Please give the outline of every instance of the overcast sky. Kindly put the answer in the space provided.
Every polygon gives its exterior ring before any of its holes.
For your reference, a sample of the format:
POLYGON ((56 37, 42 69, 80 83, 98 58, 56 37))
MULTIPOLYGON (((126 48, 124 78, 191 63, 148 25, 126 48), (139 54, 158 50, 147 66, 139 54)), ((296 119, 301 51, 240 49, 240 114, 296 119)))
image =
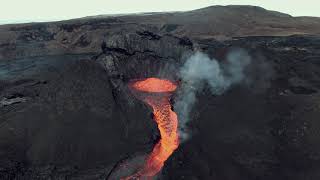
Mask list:
POLYGON ((48 21, 61 20, 81 17, 94 15, 107 14, 130 13, 145 12, 178 11, 191 10, 213 5, 228 5, 232 4, 241 5, 255 5, 263 7, 267 9, 279 11, 290 14, 294 16, 320 16, 320 0, 0 0, 0 23, 11 23, 37 21, 48 21))

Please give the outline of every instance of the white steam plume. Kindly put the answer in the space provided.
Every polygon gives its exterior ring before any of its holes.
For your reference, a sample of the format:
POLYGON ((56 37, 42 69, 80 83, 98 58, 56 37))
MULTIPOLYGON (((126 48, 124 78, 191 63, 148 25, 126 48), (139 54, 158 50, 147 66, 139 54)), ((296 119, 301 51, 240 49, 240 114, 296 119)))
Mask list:
POLYGON ((197 52, 190 57, 186 61, 179 71, 179 75, 182 80, 182 84, 177 96, 174 106, 175 111, 179 114, 179 121, 180 139, 183 141, 187 139, 189 134, 186 124, 191 120, 189 116, 193 106, 196 101, 196 93, 202 91, 205 85, 208 84, 213 95, 220 95, 228 89, 233 85, 241 82, 246 79, 244 71, 251 61, 251 59, 246 52, 241 50, 232 51, 232 52, 228 54, 226 63, 220 63, 214 59, 210 59, 208 55, 200 52, 197 52))

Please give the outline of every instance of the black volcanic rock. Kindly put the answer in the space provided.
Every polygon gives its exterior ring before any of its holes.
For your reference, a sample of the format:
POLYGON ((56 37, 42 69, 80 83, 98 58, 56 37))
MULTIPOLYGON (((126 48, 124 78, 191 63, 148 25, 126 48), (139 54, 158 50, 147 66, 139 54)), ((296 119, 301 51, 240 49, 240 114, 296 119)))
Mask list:
MULTIPOLYGON (((163 77, 175 79, 174 71, 160 71, 172 63, 183 62, 183 54, 191 53, 195 47, 180 44, 181 39, 170 36, 165 37, 160 35, 158 39, 150 38, 132 31, 126 36, 113 35, 102 44, 103 51, 89 60, 70 61, 62 66, 56 66, 56 70, 49 73, 42 73, 41 77, 31 76, 33 80, 2 81, 1 98, 27 98, 24 102, 1 107, 1 177, 10 179, 31 178, 55 179, 68 177, 76 179, 108 178, 115 168, 125 159, 134 157, 136 153, 148 153, 158 137, 155 123, 151 120, 151 109, 133 96, 127 86, 129 79, 159 75, 163 72, 163 77), (157 50, 164 46, 171 47, 169 53, 157 50)), ((253 62, 250 66, 250 84, 235 87, 221 96, 212 96, 208 90, 198 94, 198 101, 192 112, 192 120, 189 125, 193 133, 192 137, 180 146, 166 164, 159 179, 290 179, 299 180, 306 176, 317 180, 319 159, 317 118, 319 114, 318 108, 319 74, 318 62, 319 56, 319 38, 315 36, 293 36, 291 37, 259 37, 237 38, 229 41, 219 42, 209 40, 193 42, 206 53, 223 61, 228 51, 234 48, 245 48, 253 58, 253 62)))
MULTIPOLYGON (((162 179, 280 179, 318 179, 320 174, 316 172, 320 166, 319 155, 318 136, 319 128, 317 121, 319 115, 319 67, 314 65, 314 61, 306 60, 310 57, 320 60, 319 37, 248 37, 217 44, 212 48, 212 56, 217 56, 217 52, 223 52, 229 48, 239 47, 247 49, 253 58, 253 63, 249 66, 254 66, 254 69, 260 69, 259 77, 253 79, 249 86, 238 86, 220 96, 213 97, 207 90, 198 95, 198 101, 191 114, 193 120, 189 125, 194 131, 193 137, 179 147, 177 151, 167 163, 163 171, 162 179), (260 65, 267 63, 269 67, 261 69, 260 65), (308 45, 303 45, 308 41, 308 45)), ((211 43, 199 43, 207 52, 211 52, 211 43)))
POLYGON ((103 53, 97 57, 97 61, 106 69, 110 77, 115 77, 116 80, 119 76, 124 80, 154 76, 158 76, 171 79, 175 77, 176 73, 176 67, 180 65, 184 57, 192 52, 194 48, 192 43, 181 43, 181 41, 188 41, 188 40, 168 35, 161 36, 156 34, 149 35, 152 33, 145 30, 143 33, 139 32, 128 32, 124 34, 118 33, 106 38, 102 46, 103 53), (155 36, 158 38, 153 38, 155 36))
MULTIPOLYGON (((111 166, 120 159, 138 151, 147 151, 156 138, 157 131, 155 123, 151 120, 150 115, 151 111, 141 102, 130 96, 126 98, 120 99, 114 95, 114 90, 107 75, 101 66, 91 61, 87 61, 83 60, 76 63, 72 63, 61 70, 56 78, 50 79, 47 84, 37 83, 30 84, 26 82, 19 85, 18 87, 40 92, 37 96, 32 97, 22 92, 29 99, 25 102, 17 104, 9 104, 5 107, 1 107, 1 128, 0 132, 1 146, 1 168, 4 170, 0 172, 1 177, 7 177, 6 169, 13 170, 12 164, 16 162, 23 163, 23 171, 30 167, 39 166, 46 166, 50 165, 53 168, 63 166, 82 168, 97 167, 98 165, 111 166)), ((15 179, 21 176, 20 169, 13 172, 15 179)), ((35 172, 23 174, 27 175, 22 177, 27 178, 34 177, 35 172)), ((13 86, 5 94, 16 93, 13 86)), ((48 172, 53 174, 57 170, 48 172)), ((43 177, 49 177, 50 174, 43 177)))

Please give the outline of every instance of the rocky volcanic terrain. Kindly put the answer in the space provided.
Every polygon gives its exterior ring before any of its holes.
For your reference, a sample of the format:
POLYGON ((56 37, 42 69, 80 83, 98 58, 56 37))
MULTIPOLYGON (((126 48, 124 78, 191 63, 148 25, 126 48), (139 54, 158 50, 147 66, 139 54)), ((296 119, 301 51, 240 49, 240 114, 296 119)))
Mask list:
MULTIPOLYGON (((242 48, 251 56, 252 61, 246 70, 247 81, 234 86, 221 95, 212 95, 207 87, 197 94, 197 101, 191 112, 191 120, 188 125, 192 134, 167 161, 158 179, 223 180, 320 180, 320 18, 310 17, 296 17, 251 6, 217 6, 188 12, 144 14, 108 17, 99 16, 59 22, 10 25, 0 25, 0 179, 33 179, 37 180, 48 179, 112 179, 112 174, 127 160, 150 152, 159 139, 159 133, 150 108, 131 94, 127 85, 130 80, 154 76, 179 81, 177 71, 189 56, 197 51, 201 51, 224 63, 230 50, 242 48)), ((176 101, 173 95, 172 102, 176 101)))

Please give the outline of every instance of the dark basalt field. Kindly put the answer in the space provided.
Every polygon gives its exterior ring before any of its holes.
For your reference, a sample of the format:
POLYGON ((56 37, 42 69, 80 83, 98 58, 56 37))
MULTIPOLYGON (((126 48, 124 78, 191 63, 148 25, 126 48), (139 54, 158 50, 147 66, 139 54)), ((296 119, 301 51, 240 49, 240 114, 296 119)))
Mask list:
MULTIPOLYGON (((154 121, 151 108, 133 96, 127 86, 130 80, 149 77, 156 77, 173 79, 178 81, 177 70, 191 54, 199 50, 222 62, 226 59, 227 54, 234 49, 242 49, 249 53, 252 60, 247 70, 248 81, 233 86, 221 95, 212 95, 207 87, 197 94, 197 100, 191 112, 191 120, 188 124, 191 133, 189 139, 181 144, 165 164, 162 171, 156 178, 160 179, 221 180, 305 180, 320 180, 320 35, 263 36, 231 37, 222 41, 209 37, 181 36, 181 34, 164 32, 157 25, 132 22, 128 17, 90 20, 85 24, 72 22, 64 24, 62 22, 22 25, 3 26, 0 33, 0 179, 86 179, 111 179, 112 175, 121 164, 127 160, 150 152, 159 139, 159 132, 154 121), (9 39, 6 33, 12 35, 9 39)), ((170 101, 175 102, 175 94, 170 101)))

